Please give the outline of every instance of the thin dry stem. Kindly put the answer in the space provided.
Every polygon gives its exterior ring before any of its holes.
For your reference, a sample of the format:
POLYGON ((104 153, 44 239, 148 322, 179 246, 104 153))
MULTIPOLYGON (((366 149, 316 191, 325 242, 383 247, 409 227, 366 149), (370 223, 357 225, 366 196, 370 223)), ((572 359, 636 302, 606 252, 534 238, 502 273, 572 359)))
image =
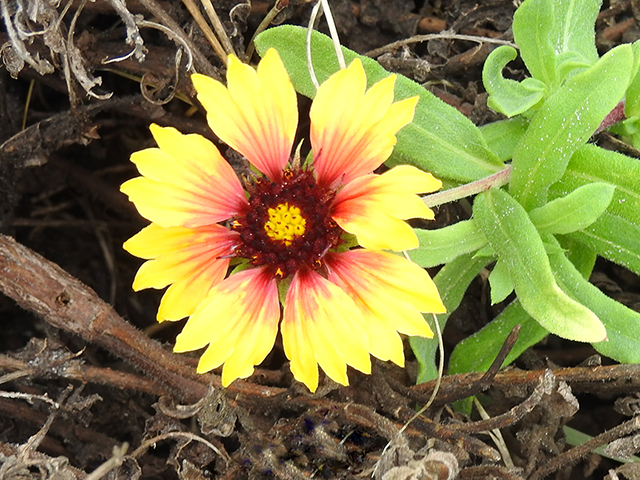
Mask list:
POLYGON ((225 50, 227 54, 236 54, 236 53, 229 37, 226 32, 222 23, 211 1, 212 0, 201 0, 201 2, 217 35, 218 38, 225 50))
MULTIPOLYGON (((183 41, 187 45, 189 50, 192 52, 196 69, 200 72, 214 78, 218 77, 212 65, 176 22, 168 13, 163 10, 156 0, 138 0, 150 13, 158 18, 163 25, 164 25, 183 41)), ((224 61, 226 64, 226 56, 224 61)))
POLYGON ((128 444, 126 442, 120 446, 113 446, 113 453, 112 457, 103 463, 83 480, 98 480, 102 478, 106 475, 112 470, 119 467, 123 463, 126 452, 128 448, 128 444))
POLYGON ((270 25, 274 18, 283 10, 289 5, 289 0, 277 0, 273 7, 267 14, 263 19, 256 29, 252 36, 245 53, 246 59, 249 62, 255 51, 255 38, 270 25))
POLYGON ((403 46, 430 40, 439 39, 447 39, 469 41, 476 42, 480 44, 487 43, 502 45, 508 45, 514 48, 518 48, 516 44, 510 41, 486 37, 459 34, 448 32, 442 32, 444 33, 418 35, 402 40, 394 42, 370 51, 366 52, 365 55, 374 58, 386 53, 397 49, 403 46))
POLYGON ((227 54, 214 33, 209 26, 205 19, 202 15, 198 7, 193 0, 182 0, 184 4, 198 25, 216 53, 222 62, 226 65, 227 61, 227 54))
POLYGON ((321 7, 324 11, 329 28, 331 37, 338 62, 340 69, 345 69, 346 65, 339 38, 328 0, 319 0, 323 7, 321 7))
POLYGON ((634 417, 634 418, 603 433, 580 445, 573 448, 550 460, 543 466, 537 470, 530 476, 530 480, 540 480, 546 477, 551 473, 560 469, 565 466, 570 465, 586 455, 593 450, 599 447, 618 439, 636 432, 640 429, 640 417, 634 417))
POLYGON ((130 454, 131 457, 136 458, 145 453, 150 447, 162 440, 176 438, 181 438, 202 443, 208 447, 218 455, 222 457, 228 463, 230 460, 228 454, 222 452, 217 447, 207 440, 192 433, 186 432, 170 432, 156 436, 146 441, 130 454))

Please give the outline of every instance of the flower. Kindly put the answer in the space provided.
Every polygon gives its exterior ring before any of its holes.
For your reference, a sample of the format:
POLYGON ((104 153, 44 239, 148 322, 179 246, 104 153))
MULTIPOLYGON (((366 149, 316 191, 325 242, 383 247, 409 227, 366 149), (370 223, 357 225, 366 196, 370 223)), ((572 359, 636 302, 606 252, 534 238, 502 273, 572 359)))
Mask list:
POLYGON ((445 310, 433 281, 423 269, 389 250, 398 251, 418 247, 416 235, 404 220, 411 218, 433 219, 433 214, 415 194, 437 190, 442 184, 431 175, 410 166, 398 166, 380 175, 372 173, 391 155, 398 131, 412 120, 417 97, 393 102, 395 76, 389 76, 366 90, 366 75, 359 59, 321 84, 310 111, 312 159, 308 166, 291 159, 298 118, 296 94, 277 51, 270 49, 255 70, 230 55, 226 85, 198 73, 191 77, 213 133, 248 160, 257 172, 242 182, 212 143, 200 135, 185 135, 171 127, 150 126, 157 147, 136 152, 130 157, 142 176, 127 181, 120 188, 151 223, 123 245, 132 254, 147 260, 134 278, 134 290, 169 287, 161 300, 157 321, 189 318, 173 349, 178 353, 206 348, 200 359, 197 372, 206 372, 223 365, 222 385, 250 376, 273 348, 279 328, 293 376, 315 392, 319 379, 318 364, 332 380, 347 386, 347 365, 369 374, 370 355, 404 365, 403 346, 399 333, 429 337, 433 334, 420 312, 441 313, 445 310), (284 297, 281 316, 280 295, 284 297))

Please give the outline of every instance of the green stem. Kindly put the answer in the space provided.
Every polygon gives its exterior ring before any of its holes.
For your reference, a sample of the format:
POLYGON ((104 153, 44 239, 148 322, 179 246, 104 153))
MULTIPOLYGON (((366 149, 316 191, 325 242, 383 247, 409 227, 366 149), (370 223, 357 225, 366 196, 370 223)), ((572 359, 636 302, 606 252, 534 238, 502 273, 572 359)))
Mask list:
POLYGON ((487 190, 493 187, 500 187, 507 184, 509 181, 511 170, 511 165, 508 166, 496 173, 482 179, 444 191, 422 197, 423 203, 428 207, 433 207, 448 203, 477 194, 487 190))

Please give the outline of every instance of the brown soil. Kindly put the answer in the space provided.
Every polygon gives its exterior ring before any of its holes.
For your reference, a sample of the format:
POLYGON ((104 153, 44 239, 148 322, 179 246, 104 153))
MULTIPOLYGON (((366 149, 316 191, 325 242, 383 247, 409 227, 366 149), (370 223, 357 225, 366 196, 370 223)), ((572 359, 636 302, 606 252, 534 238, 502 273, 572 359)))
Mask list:
MULTIPOLYGON (((586 346, 549 338, 523 355, 514 367, 498 374, 446 376, 433 406, 399 435, 399 429, 430 396, 433 383, 414 386, 416 365, 409 350, 406 370, 377 361, 370 377, 350 371, 351 387, 343 388, 325 381, 314 396, 293 380, 279 346, 251 378, 222 390, 218 374, 195 375, 196 356, 170 354, 170 346, 182 325, 157 325, 155 315, 161 291, 131 292, 131 282, 141 262, 122 251, 121 243, 146 224, 118 189, 121 182, 136 175, 128 155, 151 144, 148 126, 152 121, 212 138, 200 109, 196 112, 182 99, 194 97, 181 67, 175 83, 176 43, 155 28, 141 30, 147 59, 140 63, 134 55, 120 62, 103 65, 101 60, 126 55, 133 49, 124 42, 132 13, 181 31, 193 49, 196 69, 220 78, 224 67, 182 3, 177 0, 130 0, 118 11, 119 0, 61 2, 57 10, 46 0, 14 1, 3 16, 12 15, 18 6, 31 6, 38 18, 23 18, 23 25, 37 31, 57 20, 67 4, 69 9, 53 34, 23 43, 34 62, 22 68, 15 51, 4 51, 8 70, 0 71, 0 232, 0 289, 7 295, 0 297, 0 479, 52 478, 79 479, 101 467, 113 478, 205 479, 264 478, 368 478, 401 479, 492 478, 527 479, 640 478, 638 463, 622 464, 591 452, 595 448, 624 437, 611 451, 618 456, 637 451, 640 366, 611 364, 586 346), (452 404, 477 393, 491 419, 461 413, 452 404), (565 424, 597 438, 585 446, 573 448, 565 441, 565 424), (501 452, 488 432, 500 428, 505 446, 501 452), (103 99, 87 96, 86 87, 103 99), (99 75, 103 85, 90 85, 99 75)), ((510 39, 513 1, 427 0, 331 0, 342 44, 363 54, 414 35, 450 31, 469 35, 510 39)), ((480 71, 492 45, 438 39, 394 49, 377 50, 376 57, 386 68, 411 77, 479 124, 499 118, 487 108, 480 71)), ((606 1, 596 26, 600 52, 640 37, 640 7, 637 1, 606 1)), ((485 281, 479 278, 471 286, 461 308, 452 316, 445 332, 446 351, 499 313, 489 303, 485 281)), ((251 10, 234 0, 213 2, 234 47, 242 50, 274 2, 253 0, 251 10)), ((608 294, 632 307, 640 307, 638 277, 625 270, 602 261, 591 279, 608 294)), ((293 0, 275 21, 305 25, 313 5, 293 0)), ((439 210, 439 224, 451 223, 466 213, 462 205, 439 210)), ((521 79, 526 73, 514 62, 509 75, 521 79)), ((4 30, 1 44, 10 39, 10 29, 4 30)))

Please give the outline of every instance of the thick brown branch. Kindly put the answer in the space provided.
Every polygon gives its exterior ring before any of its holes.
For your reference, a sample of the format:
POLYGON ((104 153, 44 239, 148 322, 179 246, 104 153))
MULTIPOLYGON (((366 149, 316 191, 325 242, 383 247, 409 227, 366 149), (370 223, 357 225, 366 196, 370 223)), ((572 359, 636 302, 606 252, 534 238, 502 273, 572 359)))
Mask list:
MULTIPOLYGON (((609 366, 564 368, 552 371, 558 380, 567 382, 574 392, 585 392, 592 393, 605 392, 612 394, 634 392, 640 391, 640 365, 636 364, 610 365, 609 366)), ((465 398, 479 392, 470 390, 470 385, 474 385, 482 380, 485 374, 475 372, 445 376, 442 380, 439 394, 434 403, 440 405, 465 398)), ((490 384, 486 384, 485 387, 492 386, 499 388, 505 386, 535 386, 545 370, 526 371, 518 370, 510 370, 498 373, 490 384)), ((433 388, 434 381, 417 385, 411 388, 414 394, 419 392, 427 396, 433 388)))
POLYGON ((207 390, 204 382, 216 377, 203 378, 199 376, 178 357, 166 351, 157 343, 125 321, 89 288, 60 268, 7 236, 0 236, 0 289, 24 308, 37 314, 53 326, 75 334, 130 362, 150 377, 162 382, 179 398, 186 401, 194 401, 204 396, 207 390))

